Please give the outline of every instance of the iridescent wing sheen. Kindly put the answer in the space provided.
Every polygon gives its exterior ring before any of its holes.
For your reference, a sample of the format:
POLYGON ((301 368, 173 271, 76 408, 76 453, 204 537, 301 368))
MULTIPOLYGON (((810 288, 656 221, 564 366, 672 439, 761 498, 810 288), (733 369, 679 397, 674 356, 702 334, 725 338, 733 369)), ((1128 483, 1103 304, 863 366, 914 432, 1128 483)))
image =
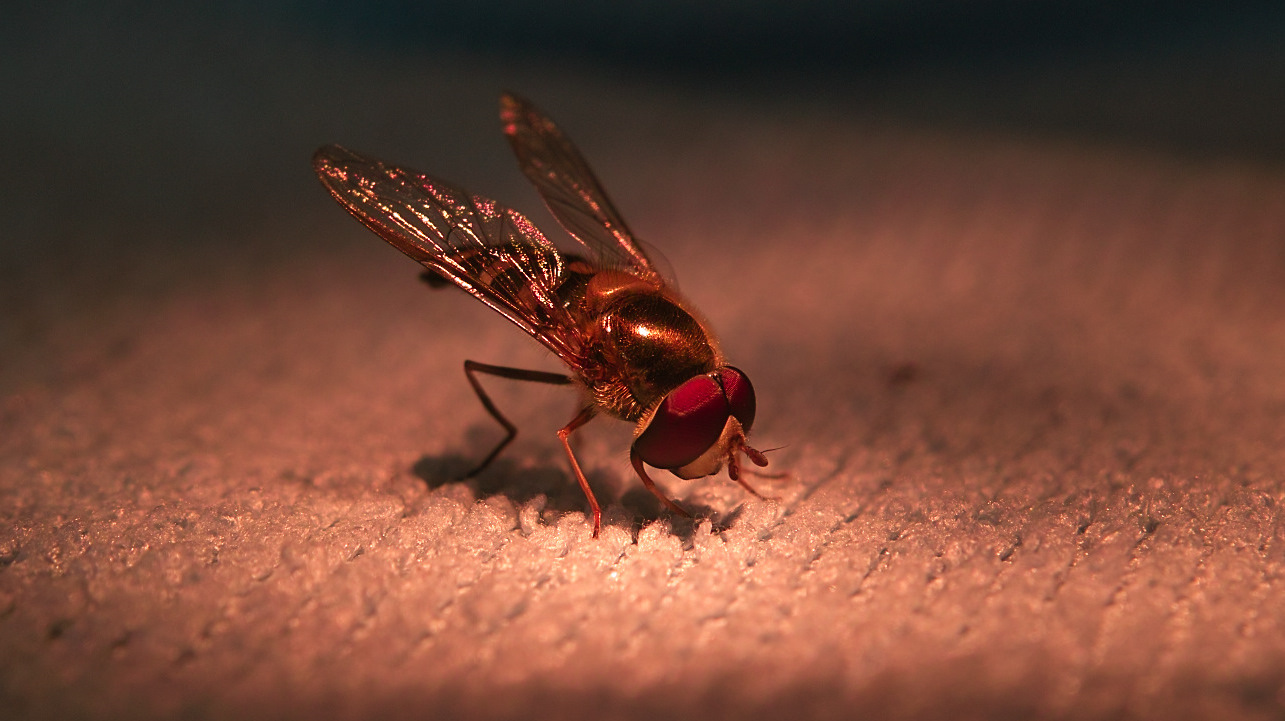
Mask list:
POLYGON ((592 251, 594 259, 603 266, 627 269, 642 277, 661 282, 661 277, 622 219, 581 154, 548 117, 528 101, 507 93, 501 97, 501 118, 505 133, 524 173, 534 184, 551 212, 568 233, 592 251))
POLYGON ((563 258, 553 244, 524 216, 491 200, 477 196, 419 172, 368 158, 337 145, 321 147, 313 157, 314 170, 335 199, 360 221, 399 250, 464 289, 546 345, 572 367, 579 370, 582 345, 575 331, 576 326, 555 294, 565 269, 563 258))

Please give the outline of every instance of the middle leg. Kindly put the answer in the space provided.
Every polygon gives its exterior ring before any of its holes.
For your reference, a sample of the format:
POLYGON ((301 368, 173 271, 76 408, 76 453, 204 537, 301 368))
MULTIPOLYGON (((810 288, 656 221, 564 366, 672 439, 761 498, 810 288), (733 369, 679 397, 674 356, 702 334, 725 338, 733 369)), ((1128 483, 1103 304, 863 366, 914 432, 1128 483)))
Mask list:
POLYGON ((596 539, 599 535, 601 516, 600 507, 572 450, 569 441, 570 434, 584 425, 596 415, 596 410, 591 406, 586 406, 568 424, 558 431, 558 435, 564 447, 574 474, 591 507, 593 519, 592 537, 596 539))

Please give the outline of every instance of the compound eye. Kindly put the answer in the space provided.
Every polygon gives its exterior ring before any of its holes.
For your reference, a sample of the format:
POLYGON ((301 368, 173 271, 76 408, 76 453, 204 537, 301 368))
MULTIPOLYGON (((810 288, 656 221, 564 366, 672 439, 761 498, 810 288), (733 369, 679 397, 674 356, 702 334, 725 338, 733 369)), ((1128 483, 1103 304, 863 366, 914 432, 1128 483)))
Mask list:
POLYGON ((723 387, 730 409, 731 414, 739 421, 745 434, 749 432, 754 421, 756 410, 756 400, 753 388, 747 376, 739 369, 729 366, 724 366, 717 371, 723 387))
POLYGON ((718 442, 731 411, 722 387, 710 375, 701 375, 687 381, 668 394, 661 403, 648 426, 635 442, 635 447, 642 461, 656 468, 671 469, 682 467, 696 460, 718 442))

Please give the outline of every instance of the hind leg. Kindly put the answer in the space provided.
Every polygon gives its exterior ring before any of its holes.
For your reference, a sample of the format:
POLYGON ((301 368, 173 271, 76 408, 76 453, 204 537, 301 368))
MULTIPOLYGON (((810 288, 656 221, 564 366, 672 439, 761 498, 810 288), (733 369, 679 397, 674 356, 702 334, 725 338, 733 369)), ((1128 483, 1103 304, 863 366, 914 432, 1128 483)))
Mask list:
POLYGON ((486 374, 509 379, 557 385, 568 385, 573 383, 573 378, 562 374, 485 364, 470 360, 465 360, 464 369, 469 381, 479 400, 488 412, 506 431, 506 435, 478 466, 469 472, 466 477, 471 478, 483 471, 517 436, 517 428, 498 409, 483 388, 476 374, 486 374))

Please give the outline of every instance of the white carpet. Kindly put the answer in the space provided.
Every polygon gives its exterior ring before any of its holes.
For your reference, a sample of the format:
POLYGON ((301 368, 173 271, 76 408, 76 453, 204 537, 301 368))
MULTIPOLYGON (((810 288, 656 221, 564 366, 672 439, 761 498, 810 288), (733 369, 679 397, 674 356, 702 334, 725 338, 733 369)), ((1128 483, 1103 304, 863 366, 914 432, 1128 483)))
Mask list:
POLYGON ((465 79, 451 59, 414 58, 368 68, 332 58, 327 81, 292 89, 284 49, 253 83, 269 100, 261 133, 251 109, 228 110, 208 148, 120 120, 121 142, 92 153, 73 142, 13 150, 54 180, 37 189, 7 179, 18 266, 5 270, 0 487, 0 704, 9 718, 1000 718, 1276 718, 1285 712, 1285 594, 1281 585, 1285 475, 1285 175, 1245 164, 1185 162, 1108 146, 930 130, 803 109, 752 108, 577 77, 481 67, 465 79), (594 541, 553 432, 574 414, 576 399, 563 389, 488 383, 524 433, 481 479, 456 481, 501 435, 473 398, 460 367, 464 359, 558 370, 557 361, 463 293, 425 289, 413 264, 341 213, 308 172, 311 147, 333 140, 426 169, 517 205, 552 227, 509 160, 492 111, 502 86, 531 94, 579 141, 634 228, 660 249, 759 391, 755 441, 789 477, 756 481, 780 502, 755 501, 725 478, 694 482, 656 477, 698 520, 667 515, 631 475, 626 426, 597 420, 581 433, 579 452, 604 508, 603 538, 594 541), (112 179, 150 189, 132 207, 112 179))

